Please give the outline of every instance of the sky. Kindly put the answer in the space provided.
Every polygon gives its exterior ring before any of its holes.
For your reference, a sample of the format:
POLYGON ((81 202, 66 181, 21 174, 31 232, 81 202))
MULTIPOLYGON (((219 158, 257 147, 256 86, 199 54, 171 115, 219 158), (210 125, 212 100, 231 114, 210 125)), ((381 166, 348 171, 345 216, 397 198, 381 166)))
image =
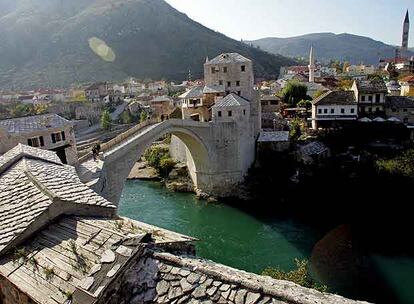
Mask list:
POLYGON ((407 8, 412 13, 411 20, 411 29, 410 46, 414 46, 414 1, 410 0, 165 0, 170 4, 196 21, 212 29, 235 39, 252 40, 268 37, 288 37, 320 32, 348 33, 366 36, 394 45, 400 45, 402 37, 402 26, 407 8))

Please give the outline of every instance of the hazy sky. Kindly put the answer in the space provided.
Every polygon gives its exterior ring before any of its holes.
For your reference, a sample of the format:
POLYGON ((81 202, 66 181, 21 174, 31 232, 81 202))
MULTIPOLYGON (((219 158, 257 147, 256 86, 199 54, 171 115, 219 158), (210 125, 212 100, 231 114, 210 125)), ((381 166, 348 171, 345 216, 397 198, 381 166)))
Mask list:
POLYGON ((170 4, 193 19, 212 29, 238 40, 241 39, 248 40, 266 37, 287 37, 316 32, 352 33, 366 36, 392 44, 401 44, 402 30, 402 24, 407 8, 412 12, 410 46, 414 45, 414 1, 410 0, 165 0, 170 4))

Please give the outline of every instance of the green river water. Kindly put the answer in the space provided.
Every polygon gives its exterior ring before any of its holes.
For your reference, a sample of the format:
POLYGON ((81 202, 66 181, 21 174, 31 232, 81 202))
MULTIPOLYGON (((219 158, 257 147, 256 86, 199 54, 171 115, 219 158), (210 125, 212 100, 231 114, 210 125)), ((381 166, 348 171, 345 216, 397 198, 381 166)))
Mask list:
MULTIPOLYGON (((200 240, 197 244, 197 255, 230 266, 252 272, 259 273, 268 266, 275 266, 285 270, 294 269, 294 258, 305 258, 313 261, 312 257, 315 253, 315 244, 325 237, 326 233, 323 229, 314 227, 297 220, 277 216, 258 217, 224 204, 210 204, 197 200, 193 194, 171 193, 157 182, 127 181, 120 203, 120 214, 141 221, 194 237, 200 240)), ((353 281, 355 276, 337 278, 346 282, 346 288, 330 286, 330 291, 339 293, 346 296, 383 303, 414 303, 414 259, 410 257, 384 257, 373 253, 369 257, 370 265, 374 265, 375 273, 368 276, 370 282, 353 281)), ((331 255, 330 247, 323 246, 318 252, 327 252, 331 255)), ((355 264, 368 259, 357 256, 355 264)), ((344 264, 341 269, 354 267, 344 264)), ((328 238, 325 243, 333 242, 328 238)))

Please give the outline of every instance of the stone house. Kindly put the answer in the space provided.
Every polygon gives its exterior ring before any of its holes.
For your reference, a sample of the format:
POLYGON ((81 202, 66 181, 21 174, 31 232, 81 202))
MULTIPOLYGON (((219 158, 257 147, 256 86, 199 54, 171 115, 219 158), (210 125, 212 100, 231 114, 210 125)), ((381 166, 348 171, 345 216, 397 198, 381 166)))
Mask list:
POLYGON ((224 53, 211 60, 207 59, 204 65, 204 79, 206 87, 223 86, 227 95, 233 92, 249 100, 253 100, 253 93, 254 82, 253 65, 252 61, 237 53, 224 53))
POLYGON ((312 127, 315 131, 319 128, 327 128, 350 122, 351 121, 356 121, 358 117, 358 106, 353 91, 329 91, 312 101, 312 118, 310 119, 312 122, 312 127))
POLYGON ((358 111, 360 116, 367 115, 373 115, 377 116, 385 114, 385 98, 388 93, 388 90, 383 80, 356 80, 353 84, 351 89, 354 93, 356 99, 358 103, 358 111))
POLYGON ((398 120, 401 122, 408 124, 414 124, 414 97, 400 96, 387 96, 385 108, 386 116, 387 117, 396 121, 398 120), (397 120, 393 119, 396 118, 397 120))
POLYGON ((96 102, 100 101, 106 96, 108 96, 109 92, 108 84, 105 82, 97 82, 85 89, 85 94, 86 98, 90 101, 96 102))
POLYGON ((401 96, 401 86, 398 82, 398 81, 393 80, 386 83, 386 85, 388 90, 388 94, 391 96, 401 96))
POLYGON ((290 146, 290 140, 289 131, 273 131, 269 132, 261 132, 258 141, 258 148, 259 152, 262 149, 268 150, 269 149, 276 152, 281 152, 289 150, 290 146))
POLYGON ((224 97, 225 93, 225 89, 224 85, 216 85, 212 86, 197 86, 190 89, 178 97, 182 100, 181 108, 182 108, 183 119, 191 119, 197 121, 209 121, 212 119, 211 108, 215 103, 219 99, 224 97))
POLYGON ((405 77, 400 80, 401 90, 401 96, 414 96, 414 76, 408 76, 406 77, 405 77))
POLYGON ((240 96, 234 93, 232 93, 217 101, 212 108, 212 120, 215 122, 237 121, 239 123, 249 120, 250 116, 250 104, 247 100, 240 96))
POLYGON ((58 115, 54 114, 39 115, 3 120, 0 121, 0 155, 5 153, 12 148, 19 144, 24 144, 35 147, 56 152, 63 163, 72 165, 78 162, 76 144, 73 123, 58 115))
POLYGON ((173 107, 173 99, 168 96, 156 96, 150 101, 150 105, 153 113, 158 117, 163 116, 167 116, 172 111, 173 107))
POLYGON ((0 157, 0 301, 4 304, 89 304, 200 303, 246 304, 263 303, 278 303, 363 304, 363 302, 349 300, 339 296, 308 289, 286 281, 281 281, 242 271, 195 257, 194 238, 119 216, 115 205, 101 197, 80 181, 75 168, 62 163, 55 153, 23 145, 19 145, 0 157))
POLYGON ((265 95, 261 97, 261 112, 264 113, 269 113, 280 112, 282 102, 282 98, 278 96, 274 95, 265 95))

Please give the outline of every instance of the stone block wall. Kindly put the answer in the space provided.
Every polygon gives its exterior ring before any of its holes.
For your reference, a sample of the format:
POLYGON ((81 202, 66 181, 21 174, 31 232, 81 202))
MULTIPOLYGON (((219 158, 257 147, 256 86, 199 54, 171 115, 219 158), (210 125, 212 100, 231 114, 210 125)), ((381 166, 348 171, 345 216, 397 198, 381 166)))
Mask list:
POLYGON ((32 304, 36 303, 24 293, 22 292, 8 280, 2 276, 0 276, 0 304, 32 304))

